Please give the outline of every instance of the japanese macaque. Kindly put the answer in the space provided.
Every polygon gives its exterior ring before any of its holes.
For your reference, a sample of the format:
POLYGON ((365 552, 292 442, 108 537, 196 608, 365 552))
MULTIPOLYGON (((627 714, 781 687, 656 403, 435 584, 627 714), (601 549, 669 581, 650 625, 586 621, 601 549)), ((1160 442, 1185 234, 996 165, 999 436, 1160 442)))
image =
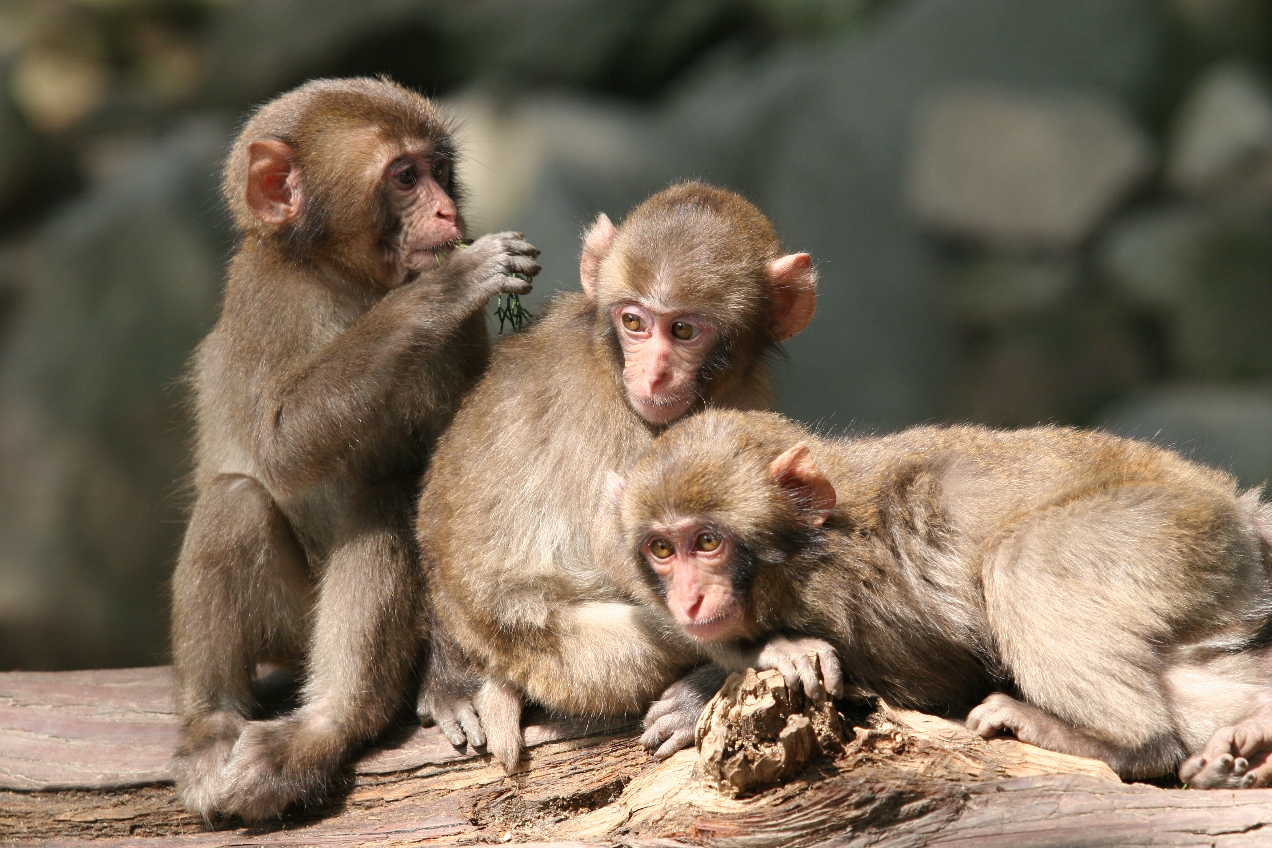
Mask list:
POLYGON ((482 306, 498 292, 526 293, 538 251, 513 232, 487 236, 460 250, 465 231, 453 167, 456 153, 448 121, 429 100, 385 80, 350 79, 311 82, 262 106, 246 123, 229 153, 222 187, 242 241, 231 263, 221 317, 195 354, 191 375, 196 423, 195 501, 173 581, 173 645, 176 704, 184 735, 172 767, 182 803, 207 821, 222 815, 257 821, 279 815, 291 803, 319 801, 331 790, 356 747, 379 734, 405 704, 419 644, 419 573, 411 519, 420 476, 437 437, 489 359, 482 306), (304 670, 299 708, 278 718, 261 721, 252 683, 258 663, 290 664, 304 670))
POLYGON ((881 438, 823 440, 775 414, 710 411, 669 428, 614 488, 633 571, 642 574, 681 629, 724 668, 770 667, 812 695, 853 684, 903 706, 949 711, 972 709, 966 722, 983 737, 1005 734, 1053 750, 1102 760, 1127 779, 1162 776, 1179 767, 1180 779, 1200 787, 1259 785, 1272 780, 1272 650, 1270 646, 1272 509, 1255 491, 1239 492, 1231 476, 1185 460, 1171 451, 1097 432, 1056 428, 998 431, 976 427, 918 428, 881 438))
POLYGON ((640 204, 617 229, 602 214, 586 235, 580 266, 583 292, 562 294, 530 331, 499 345, 487 375, 468 397, 437 447, 419 507, 419 539, 433 610, 432 666, 418 708, 422 720, 434 720, 455 745, 483 745, 511 771, 522 753, 520 718, 524 697, 559 712, 600 717, 638 713, 664 693, 647 717, 646 745, 660 757, 688 744, 700 708, 724 679, 720 670, 705 667, 670 685, 701 661, 692 644, 651 607, 647 587, 631 577, 619 541, 616 515, 605 495, 607 472, 626 469, 666 424, 706 407, 767 408, 771 399, 765 356, 806 326, 815 310, 815 273, 807 253, 785 254, 772 225, 752 204, 733 193, 696 182, 669 187, 640 204))

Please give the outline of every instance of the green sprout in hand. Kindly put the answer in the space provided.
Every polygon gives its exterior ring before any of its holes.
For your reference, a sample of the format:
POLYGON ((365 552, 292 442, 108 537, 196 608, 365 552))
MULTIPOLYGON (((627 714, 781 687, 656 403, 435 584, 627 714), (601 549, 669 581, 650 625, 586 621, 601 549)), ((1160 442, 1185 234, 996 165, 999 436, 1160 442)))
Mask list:
MULTIPOLYGON (((520 332, 533 316, 521 303, 518 295, 512 293, 502 294, 498 296, 495 314, 500 323, 499 333, 503 334, 505 324, 511 325, 513 332, 520 332)), ((456 240, 440 247, 432 252, 439 268, 443 265, 442 250, 448 258, 454 248, 466 249, 471 244, 471 240, 456 240)), ((525 274, 516 273, 509 275, 530 283, 530 277, 525 274)))
MULTIPOLYGON (((503 334, 505 322, 511 325, 513 332, 520 332, 533 315, 523 307, 517 293, 499 294, 495 314, 500 324, 499 333, 503 334)), ((510 276, 529 281, 528 277, 522 274, 514 274, 510 276)))

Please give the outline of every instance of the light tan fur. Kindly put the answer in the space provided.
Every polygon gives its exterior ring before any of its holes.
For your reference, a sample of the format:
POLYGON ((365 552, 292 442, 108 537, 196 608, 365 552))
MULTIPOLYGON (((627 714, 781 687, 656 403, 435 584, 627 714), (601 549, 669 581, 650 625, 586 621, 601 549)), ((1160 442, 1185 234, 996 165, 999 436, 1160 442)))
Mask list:
MULTIPOLYGON (((922 427, 879 438, 824 440, 778 415, 711 411, 670 428, 635 466, 624 486, 623 521, 629 552, 639 552, 652 529, 691 519, 721 532, 737 544, 733 584, 745 607, 745 623, 727 638, 699 646, 726 667, 754 660, 769 640, 795 635, 832 644, 850 680, 901 705, 956 712, 973 707, 968 724, 986 735, 1007 732, 1044 747, 1103 759, 1125 777, 1167 774, 1221 729, 1266 707, 1272 674, 1267 628, 1272 605, 1266 526, 1272 510, 1252 492, 1240 493, 1230 475, 1185 460, 1169 450, 1097 432, 1048 427, 1006 432, 976 427, 922 427), (774 473, 776 460, 798 444, 806 445, 816 464, 785 479, 774 473), (820 524, 817 486, 831 483, 834 507, 820 524)), ((638 556, 633 569, 658 590, 660 581, 638 556)))
POLYGON ((624 352, 616 336, 614 306, 628 301, 685 310, 713 324, 717 341, 691 379, 696 393, 690 414, 706 407, 764 408, 771 402, 765 356, 788 329, 798 331, 812 314, 814 275, 804 254, 789 277, 775 278, 770 271, 782 248, 768 220, 744 199, 719 189, 690 182, 664 191, 637 207, 617 229, 602 215, 585 240, 581 271, 584 292, 560 295, 531 330, 498 346, 486 377, 467 399, 437 449, 420 503, 418 532, 435 618, 432 667, 419 705, 422 719, 436 719, 455 744, 488 742, 492 749, 520 752, 520 729, 514 720, 474 733, 467 704, 483 677, 513 685, 531 700, 554 710, 585 715, 636 714, 700 660, 695 650, 647 604, 646 589, 627 574, 607 493, 606 473, 628 467, 660 430, 632 409, 624 381, 624 352), (803 322, 786 320, 794 302, 804 306, 803 322))
POLYGON ((319 802, 339 783, 344 762, 358 746, 377 735, 401 708, 418 651, 420 586, 411 518, 419 478, 432 446, 489 357, 481 306, 498 291, 529 289, 510 272, 535 273, 534 250, 513 233, 486 237, 443 263, 432 249, 464 233, 454 184, 441 164, 453 157, 447 122, 430 101, 385 80, 314 81, 261 107, 243 128, 226 162, 225 196, 243 239, 230 265, 222 314, 195 354, 190 376, 196 427, 194 505, 173 581, 173 649, 176 706, 184 734, 172 767, 183 804, 209 822, 221 816, 257 820, 279 816, 289 804, 319 802), (252 682, 258 662, 283 663, 304 671, 300 708, 277 718, 261 721, 252 682), (391 180, 407 160, 419 168, 420 192, 391 180), (447 184, 427 183, 435 165, 447 184))

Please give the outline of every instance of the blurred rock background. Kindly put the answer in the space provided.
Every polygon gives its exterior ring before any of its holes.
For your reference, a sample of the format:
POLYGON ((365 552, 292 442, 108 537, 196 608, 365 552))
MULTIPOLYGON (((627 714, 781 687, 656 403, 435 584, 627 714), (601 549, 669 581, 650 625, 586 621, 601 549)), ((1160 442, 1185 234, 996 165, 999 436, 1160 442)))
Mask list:
POLYGON ((544 252, 544 271, 526 305, 538 312, 555 289, 576 286, 579 233, 598 211, 617 217, 673 178, 702 177, 743 191, 771 215, 791 248, 812 252, 822 274, 819 314, 777 367, 783 410, 830 431, 880 431, 923 421, 1096 424, 1172 444, 1258 485, 1272 473, 1272 9, 1261 0, 358 0, 0 0, 0 668, 51 668, 145 664, 165 661, 166 583, 182 530, 187 434, 179 378, 192 348, 214 319, 230 236, 216 190, 217 165, 244 110, 312 76, 384 73, 445 99, 463 119, 474 230, 522 229, 544 252))

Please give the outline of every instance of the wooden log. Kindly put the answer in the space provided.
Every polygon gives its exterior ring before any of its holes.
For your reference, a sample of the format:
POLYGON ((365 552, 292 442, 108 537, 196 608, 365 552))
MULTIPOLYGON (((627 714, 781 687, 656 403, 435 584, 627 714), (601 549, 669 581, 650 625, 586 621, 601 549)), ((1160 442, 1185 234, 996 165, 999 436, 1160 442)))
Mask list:
POLYGON ((662 764, 651 761, 636 741, 636 727, 589 727, 576 723, 536 721, 526 731, 532 746, 525 768, 508 777, 486 757, 453 749, 434 729, 403 725, 357 762, 349 792, 323 809, 299 812, 271 827, 209 831, 177 805, 165 765, 177 738, 165 668, 49 674, 0 673, 0 843, 7 845, 202 846, 295 845, 444 845, 507 841, 546 846, 855 846, 1264 845, 1272 843, 1272 790, 1198 792, 1119 783, 1103 764, 1059 755, 1006 739, 983 741, 948 720, 881 706, 874 712, 845 713, 846 741, 833 757, 810 761, 802 772, 781 785, 736 798, 721 792, 699 774, 698 751, 684 751, 662 764))

